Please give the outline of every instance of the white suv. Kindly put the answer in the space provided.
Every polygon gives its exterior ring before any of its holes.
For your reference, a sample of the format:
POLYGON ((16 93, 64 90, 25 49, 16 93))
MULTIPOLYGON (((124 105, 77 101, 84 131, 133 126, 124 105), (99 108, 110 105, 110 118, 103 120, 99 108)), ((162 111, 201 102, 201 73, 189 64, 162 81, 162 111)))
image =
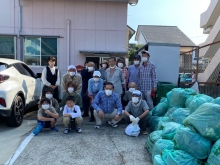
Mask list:
POLYGON ((41 81, 40 76, 35 75, 31 69, 24 63, 20 61, 16 60, 1 58, 0 59, 0 117, 4 117, 5 121, 8 126, 17 127, 21 125, 23 121, 23 116, 25 109, 26 109, 37 104, 41 96, 41 90, 43 85, 41 81))

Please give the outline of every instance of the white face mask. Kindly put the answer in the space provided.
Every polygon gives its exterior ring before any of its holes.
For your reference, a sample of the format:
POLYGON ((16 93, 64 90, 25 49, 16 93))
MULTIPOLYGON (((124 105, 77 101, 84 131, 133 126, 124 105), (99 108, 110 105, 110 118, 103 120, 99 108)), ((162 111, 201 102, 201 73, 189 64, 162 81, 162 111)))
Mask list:
POLYGON ((105 94, 108 96, 112 95, 112 90, 105 90, 105 94))
POLYGON ((145 62, 149 61, 148 60, 148 58, 146 57, 142 57, 142 61, 145 62))
POLYGON ((110 66, 111 69, 114 69, 116 67, 114 66, 110 66))
POLYGON ((136 88, 129 88, 129 91, 132 93, 135 89, 136 88))
POLYGON ((46 94, 46 98, 50 99, 54 97, 53 96, 52 94, 46 94))
POLYGON ((75 76, 76 73, 74 72, 69 72, 70 77, 71 76, 75 76))
POLYGON ((99 78, 93 78, 95 82, 99 81, 101 79, 99 78))
POLYGON ((139 98, 137 97, 132 97, 132 102, 134 103, 138 103, 139 102, 139 98))
POLYGON ((49 104, 43 104, 42 107, 44 110, 48 110, 49 108, 49 104))
POLYGON ((137 65, 141 62, 138 61, 134 61, 134 64, 137 65))
POLYGON ((92 67, 88 67, 89 72, 90 71, 93 71, 94 68, 92 67))
POLYGON ((102 67, 106 68, 107 66, 107 64, 102 64, 102 67))
POLYGON ((72 87, 68 87, 68 91, 69 93, 73 93, 74 92, 74 88, 72 87))
POLYGON ((121 68, 123 67, 123 63, 118 63, 118 67, 121 68))

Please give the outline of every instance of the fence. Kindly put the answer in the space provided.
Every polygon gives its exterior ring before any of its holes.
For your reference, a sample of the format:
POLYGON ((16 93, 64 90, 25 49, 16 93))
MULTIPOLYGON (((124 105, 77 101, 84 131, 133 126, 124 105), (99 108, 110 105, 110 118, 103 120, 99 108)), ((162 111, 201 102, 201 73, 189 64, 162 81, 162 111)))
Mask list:
POLYGON ((180 86, 184 84, 188 83, 189 87, 192 83, 192 74, 194 71, 196 80, 199 84, 200 92, 206 94, 208 94, 214 97, 218 97, 216 96, 219 95, 220 91, 220 79, 218 78, 220 74, 220 41, 218 41, 203 46, 191 48, 193 49, 190 51, 185 52, 181 52, 180 57, 180 64, 179 73, 185 73, 187 77, 185 82, 180 82, 180 86))

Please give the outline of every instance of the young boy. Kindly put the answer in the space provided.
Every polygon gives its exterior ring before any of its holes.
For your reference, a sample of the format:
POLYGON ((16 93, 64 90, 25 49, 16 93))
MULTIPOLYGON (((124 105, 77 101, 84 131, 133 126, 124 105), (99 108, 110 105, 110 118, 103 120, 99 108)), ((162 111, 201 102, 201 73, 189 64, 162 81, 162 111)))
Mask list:
POLYGON ((64 134, 68 134, 69 130, 70 123, 72 119, 75 119, 76 129, 77 127, 76 131, 79 133, 83 132, 82 131, 80 127, 82 123, 83 119, 81 115, 81 111, 79 106, 77 105, 75 105, 75 100, 73 96, 68 96, 66 99, 66 105, 64 106, 63 117, 63 122, 65 127, 64 134))
POLYGON ((40 101, 41 107, 38 111, 38 115, 37 116, 38 120, 37 121, 38 125, 33 132, 36 135, 40 132, 42 128, 49 128, 54 131, 57 132, 58 132, 58 130, 55 126, 55 124, 56 120, 59 116, 55 109, 51 106, 50 105, 50 100, 47 98, 45 98, 40 101))

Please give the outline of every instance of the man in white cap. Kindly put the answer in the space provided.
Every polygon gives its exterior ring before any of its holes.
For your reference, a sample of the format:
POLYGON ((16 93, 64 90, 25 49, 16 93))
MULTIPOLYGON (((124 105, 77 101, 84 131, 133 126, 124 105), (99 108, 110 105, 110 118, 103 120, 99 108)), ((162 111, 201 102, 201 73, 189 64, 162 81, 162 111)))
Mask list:
POLYGON ((153 63, 149 60, 150 56, 149 52, 145 50, 143 51, 142 52, 142 63, 139 67, 138 74, 138 89, 142 92, 143 100, 145 100, 147 103, 151 111, 153 108, 153 101, 151 95, 151 91, 156 92, 157 88, 157 82, 156 67, 154 63, 153 63))
POLYGON ((79 94, 81 94, 82 86, 82 79, 81 75, 77 73, 76 67, 74 65, 70 65, 69 67, 68 65, 68 73, 67 73, 64 75, 63 76, 61 84, 62 92, 63 93, 67 92, 66 90, 66 86, 68 82, 74 82, 77 86, 77 90, 75 92, 79 94))
POLYGON ((125 121, 129 123, 133 122, 139 124, 139 128, 140 127, 143 134, 148 134, 148 131, 147 133, 146 129, 149 123, 149 108, 145 100, 142 100, 141 95, 142 97, 142 93, 138 90, 134 90, 132 93, 132 101, 129 102, 125 109, 124 113, 124 117, 125 121))

